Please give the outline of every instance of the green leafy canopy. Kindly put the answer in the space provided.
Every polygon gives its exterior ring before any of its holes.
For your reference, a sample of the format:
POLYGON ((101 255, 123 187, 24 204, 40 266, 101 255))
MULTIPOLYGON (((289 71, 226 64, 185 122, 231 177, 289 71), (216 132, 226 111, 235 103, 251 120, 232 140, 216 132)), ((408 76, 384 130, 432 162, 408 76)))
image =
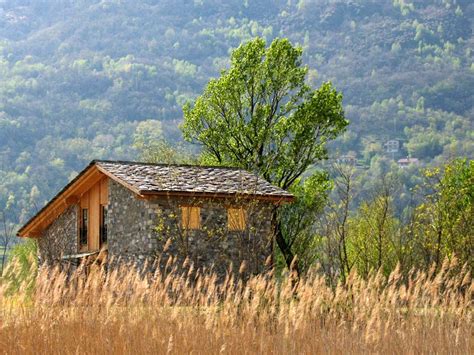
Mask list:
POLYGON ((222 71, 220 77, 209 82, 201 96, 197 98, 193 105, 187 103, 184 108, 184 122, 181 127, 184 138, 188 141, 201 144, 203 148, 203 160, 209 164, 238 166, 258 173, 269 181, 286 189, 292 186, 311 164, 327 157, 326 143, 344 130, 348 123, 344 116, 342 105, 342 95, 333 88, 330 82, 323 83, 319 88, 313 89, 305 83, 307 68, 301 64, 302 48, 293 46, 287 39, 276 39, 267 47, 263 39, 257 38, 242 45, 232 52, 230 69, 222 71))

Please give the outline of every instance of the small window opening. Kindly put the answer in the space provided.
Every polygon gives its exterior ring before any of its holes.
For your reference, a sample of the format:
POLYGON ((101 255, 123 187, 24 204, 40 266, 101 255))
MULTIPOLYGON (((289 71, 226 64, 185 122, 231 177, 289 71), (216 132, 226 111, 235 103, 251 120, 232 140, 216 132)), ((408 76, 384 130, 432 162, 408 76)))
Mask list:
POLYGON ((101 246, 107 243, 107 206, 103 205, 101 205, 101 209, 100 228, 100 242, 101 246))
POLYGON ((81 247, 86 246, 87 246, 88 242, 88 209, 82 209, 81 214, 81 218, 80 235, 79 242, 81 247))

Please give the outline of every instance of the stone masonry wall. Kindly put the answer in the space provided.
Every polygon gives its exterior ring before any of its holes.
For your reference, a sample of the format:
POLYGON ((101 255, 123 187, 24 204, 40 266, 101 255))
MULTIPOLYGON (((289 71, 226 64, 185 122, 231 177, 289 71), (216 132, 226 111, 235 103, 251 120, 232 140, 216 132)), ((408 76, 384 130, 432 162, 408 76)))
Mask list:
POLYGON ((262 272, 268 268, 268 262, 273 250, 271 220, 273 205, 269 203, 244 202, 235 200, 158 198, 151 200, 139 200, 129 190, 110 180, 109 190, 108 237, 109 257, 119 257, 129 260, 143 261, 149 259, 161 258, 163 266, 169 257, 176 257, 178 265, 187 259, 193 263, 195 268, 212 267, 221 275, 225 273, 231 264, 235 273, 241 272, 246 275, 262 272), (246 231, 227 231, 227 207, 241 205, 247 209, 248 221, 246 231), (201 206, 201 228, 197 230, 184 230, 181 225, 181 204, 201 206), (245 266, 241 268, 242 262, 245 266))
POLYGON ((61 256, 73 254, 77 253, 78 245, 78 205, 74 205, 69 207, 55 220, 51 224, 43 233, 42 237, 38 238, 38 249, 41 262, 50 263, 61 258, 61 256))
POLYGON ((142 260, 155 256, 157 251, 157 240, 154 234, 154 223, 156 219, 153 211, 150 211, 145 200, 136 199, 136 195, 121 185, 110 179, 109 184, 108 227, 108 249, 109 257, 120 257, 125 259, 134 258, 142 260))

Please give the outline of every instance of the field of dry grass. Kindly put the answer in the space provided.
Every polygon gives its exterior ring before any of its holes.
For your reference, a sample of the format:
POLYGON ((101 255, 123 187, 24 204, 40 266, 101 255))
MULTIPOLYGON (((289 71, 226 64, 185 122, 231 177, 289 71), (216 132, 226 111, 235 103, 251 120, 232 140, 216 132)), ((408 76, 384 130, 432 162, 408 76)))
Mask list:
POLYGON ((80 272, 69 276, 56 270, 40 270, 35 280, 31 277, 22 283, 19 291, 12 293, 12 285, 4 281, 0 287, 0 353, 17 354, 86 353, 90 354, 113 353, 166 353, 175 354, 248 353, 306 354, 329 353, 450 353, 468 354, 474 351, 473 303, 474 285, 468 272, 446 262, 439 271, 413 273, 404 281, 396 270, 388 280, 377 273, 365 280, 352 273, 346 284, 331 289, 317 272, 308 274, 294 290, 290 281, 277 282, 270 276, 253 278, 244 285, 229 278, 223 283, 217 285, 215 276, 191 271, 184 275, 172 270, 166 274, 141 275, 128 265, 105 274, 98 270, 86 279, 80 272), (33 283, 34 292, 26 292, 33 283))

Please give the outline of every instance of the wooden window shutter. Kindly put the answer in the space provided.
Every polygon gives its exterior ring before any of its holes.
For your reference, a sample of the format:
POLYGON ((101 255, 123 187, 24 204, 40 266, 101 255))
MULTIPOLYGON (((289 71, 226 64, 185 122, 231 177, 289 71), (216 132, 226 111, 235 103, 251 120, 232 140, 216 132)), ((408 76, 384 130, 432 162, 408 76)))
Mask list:
POLYGON ((228 208, 227 213, 228 229, 232 231, 242 231, 246 229, 247 219, 247 214, 245 209, 243 208, 228 208))
POLYGON ((192 206, 183 206, 181 207, 182 217, 182 225, 183 229, 200 229, 201 225, 200 216, 200 207, 192 206))

